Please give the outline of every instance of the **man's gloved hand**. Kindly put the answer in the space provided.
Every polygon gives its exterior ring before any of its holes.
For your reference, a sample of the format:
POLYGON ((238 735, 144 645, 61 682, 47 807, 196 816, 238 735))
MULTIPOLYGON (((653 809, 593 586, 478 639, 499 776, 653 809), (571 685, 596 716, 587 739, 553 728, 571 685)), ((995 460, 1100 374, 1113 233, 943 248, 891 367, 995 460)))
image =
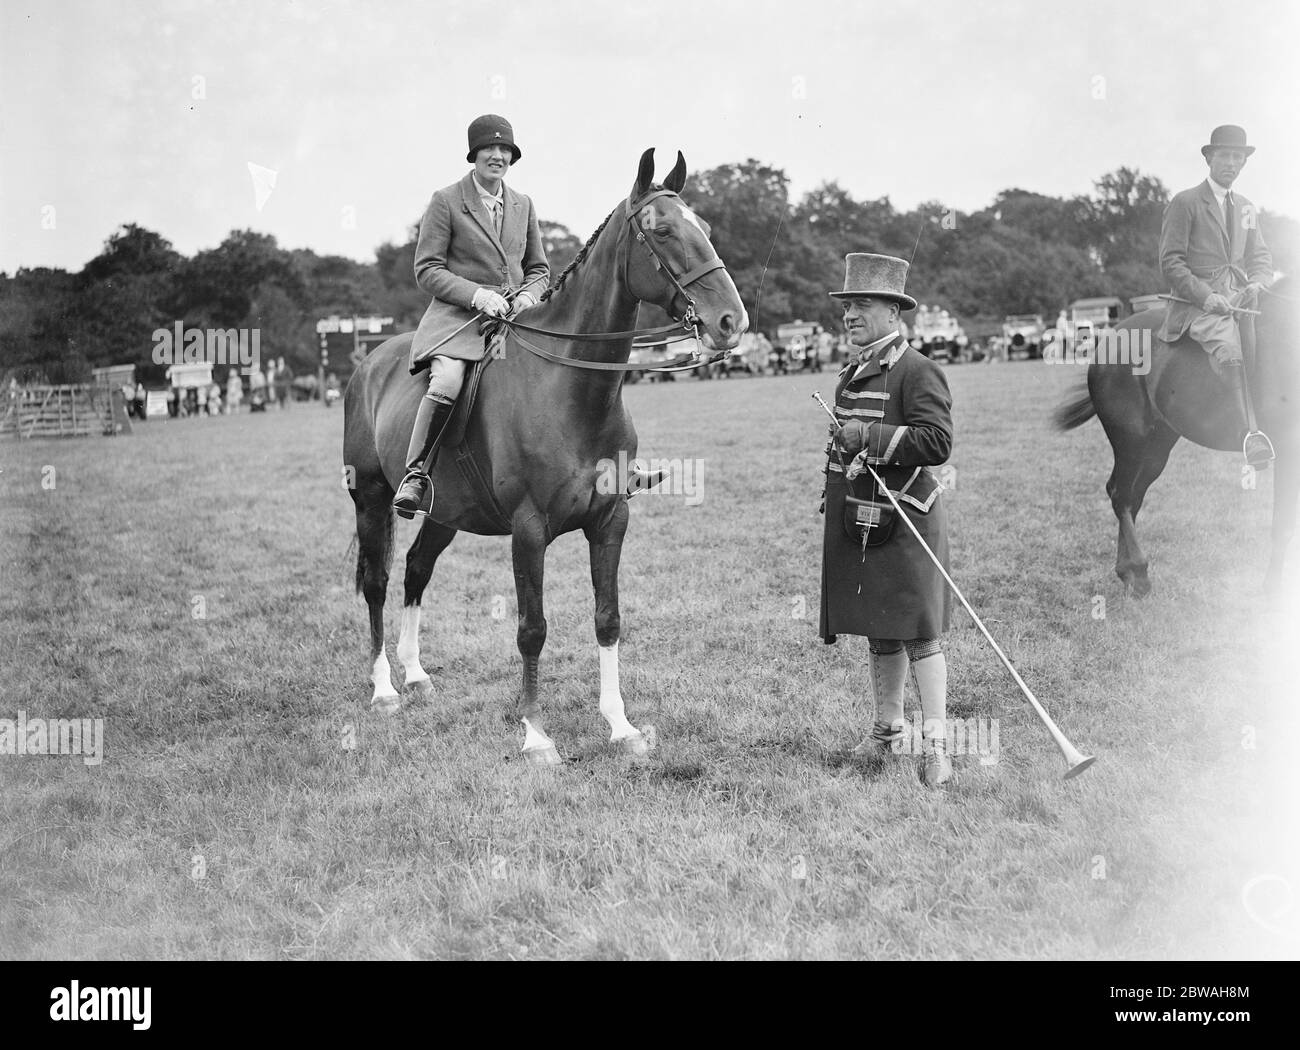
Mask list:
POLYGON ((497 317, 504 316, 509 313, 510 307, 506 299, 499 293, 487 288, 479 288, 473 296, 472 305, 475 310, 497 317))
POLYGON ((851 420, 839 427, 831 424, 829 428, 833 443, 846 453, 854 455, 866 446, 868 432, 871 423, 858 420, 851 420))
POLYGON ((1239 295, 1238 300, 1238 305, 1249 308, 1255 307, 1258 303, 1258 299, 1259 293, 1266 287, 1260 282, 1250 282, 1242 291, 1239 295))
POLYGON ((537 304, 538 300, 531 291, 523 290, 516 295, 509 316, 513 317, 537 304))
POLYGON ((1206 299, 1203 305, 1203 310, 1209 313, 1225 315, 1231 315, 1232 312, 1231 305, 1226 297, 1217 293, 1211 293, 1206 299))

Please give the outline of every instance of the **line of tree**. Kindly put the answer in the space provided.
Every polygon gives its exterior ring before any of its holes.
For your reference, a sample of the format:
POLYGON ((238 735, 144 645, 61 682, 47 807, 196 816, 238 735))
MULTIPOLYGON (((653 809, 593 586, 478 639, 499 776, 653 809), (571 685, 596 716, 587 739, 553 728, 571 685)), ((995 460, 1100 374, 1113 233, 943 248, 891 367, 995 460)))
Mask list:
MULTIPOLYGON (((749 308, 752 324, 771 333, 777 324, 798 318, 838 326, 838 307, 825 293, 842 287, 844 254, 871 250, 913 259, 908 291, 921 302, 944 306, 969 326, 992 325, 1011 313, 1041 313, 1050 320, 1074 298, 1107 295, 1127 297, 1165 290, 1156 259, 1162 213, 1170 195, 1160 180, 1126 168, 1101 176, 1090 196, 1060 198, 1009 188, 981 211, 963 214, 935 200, 901 212, 886 198, 858 202, 835 181, 826 182, 792 202, 788 177, 781 169, 751 159, 695 173, 683 196, 712 227, 713 240, 749 308)), ((270 234, 233 230, 220 245, 186 258, 158 233, 130 222, 117 229, 79 273, 39 267, 0 275, 0 375, 24 382, 84 382, 96 365, 134 363, 145 382, 162 382, 162 366, 154 365, 152 331, 182 322, 189 328, 260 328, 263 355, 284 356, 295 372, 314 371, 317 361, 316 320, 329 315, 391 315, 402 330, 415 326, 427 302, 412 278, 417 224, 411 225, 406 243, 380 245, 374 263, 281 248, 270 234)), ((1300 222, 1264 211, 1260 221, 1280 270, 1290 271, 1300 253, 1300 222)), ((563 271, 583 241, 558 222, 540 223, 553 275, 563 271)))

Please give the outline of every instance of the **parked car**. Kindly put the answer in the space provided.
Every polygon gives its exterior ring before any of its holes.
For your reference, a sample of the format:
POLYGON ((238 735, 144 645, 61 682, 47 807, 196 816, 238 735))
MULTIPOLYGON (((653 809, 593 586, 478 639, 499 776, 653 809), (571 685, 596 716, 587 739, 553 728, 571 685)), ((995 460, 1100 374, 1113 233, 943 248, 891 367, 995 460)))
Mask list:
POLYGON ((1002 336, 1006 343, 1008 359, 1014 354, 1019 353, 1030 359, 1041 358, 1046 327, 1042 316, 1037 314, 1007 315, 1002 327, 1002 336))
POLYGON ((952 362, 959 361, 961 353, 968 343, 967 337, 957 320, 945 309, 922 304, 918 307, 909 342, 912 347, 931 359, 952 362))

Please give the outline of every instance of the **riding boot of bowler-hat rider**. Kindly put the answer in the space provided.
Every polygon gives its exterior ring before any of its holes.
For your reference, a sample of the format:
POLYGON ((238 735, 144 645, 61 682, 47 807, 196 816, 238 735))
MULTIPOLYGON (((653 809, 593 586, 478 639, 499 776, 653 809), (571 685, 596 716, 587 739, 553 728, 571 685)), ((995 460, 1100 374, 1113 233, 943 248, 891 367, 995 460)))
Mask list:
POLYGON ((1270 440, 1262 431, 1258 430, 1253 409, 1246 386, 1247 379, 1243 365, 1239 362, 1228 362, 1223 370, 1224 378, 1233 388, 1237 398, 1245 433, 1242 447, 1247 464, 1257 470, 1266 469, 1275 456, 1274 450, 1270 440))
POLYGON ((425 503, 427 486, 433 484, 425 470, 425 464, 436 447, 455 407, 455 402, 436 399, 426 394, 421 400, 413 428, 406 459, 406 473, 393 502, 393 508, 400 516, 410 519, 425 503))

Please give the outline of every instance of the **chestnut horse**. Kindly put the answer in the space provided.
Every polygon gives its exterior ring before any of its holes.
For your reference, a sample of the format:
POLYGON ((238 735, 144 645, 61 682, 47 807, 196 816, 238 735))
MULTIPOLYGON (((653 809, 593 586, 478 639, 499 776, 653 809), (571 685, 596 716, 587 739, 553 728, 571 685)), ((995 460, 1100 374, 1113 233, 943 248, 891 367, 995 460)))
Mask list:
MULTIPOLYGON (((435 691, 419 660, 420 603, 438 557, 458 532, 511 536, 518 609, 517 645, 524 662, 518 712, 524 728, 523 753, 532 762, 549 765, 561 761, 547 733, 538 694, 538 663, 548 630, 542 602, 545 549, 558 536, 581 529, 589 543, 600 679, 599 709, 611 728, 611 740, 632 756, 644 756, 648 741, 626 718, 619 682, 618 567, 628 516, 626 487, 603 477, 613 463, 629 464, 637 454, 637 434, 622 401, 623 371, 567 367, 526 350, 509 331, 502 352, 484 370, 461 447, 441 449, 431 474, 436 498, 407 554, 404 604, 396 653, 405 673, 404 690, 430 700, 435 691), (462 451, 470 452, 478 475, 464 468, 462 451)), ((735 347, 748 324, 743 304, 702 223, 678 196, 686 180, 683 155, 661 185, 653 183, 653 150, 644 152, 630 196, 617 205, 539 304, 519 316, 529 327, 553 333, 608 334, 601 342, 541 337, 548 353, 591 362, 627 364, 639 301, 658 304, 676 320, 694 320, 706 346, 721 351, 735 347)), ((384 607, 392 553, 394 489, 403 476, 408 441, 426 380, 408 372, 409 332, 379 345, 354 373, 345 394, 344 462, 355 507, 358 542, 357 586, 370 608, 372 710, 391 714, 402 706, 384 649, 384 607)))
MULTIPOLYGON (((1183 437, 1207 448, 1241 453, 1240 415, 1235 394, 1212 370, 1207 353, 1187 336, 1170 347, 1155 336, 1165 315, 1163 310, 1149 310, 1128 318, 1118 327, 1130 341, 1150 340, 1150 372, 1140 376, 1129 363, 1094 361, 1087 370, 1087 389, 1055 410, 1056 427, 1069 430, 1098 415, 1112 447, 1115 463, 1106 487, 1119 525, 1116 573, 1137 596, 1149 594, 1148 560, 1138 543, 1135 522, 1149 486, 1159 477, 1176 442, 1183 437)), ((1270 438, 1276 451, 1271 554, 1264 585, 1271 591, 1280 583, 1287 548, 1294 532, 1300 476, 1300 419, 1296 399, 1300 391, 1300 362, 1297 358, 1300 312, 1287 279, 1260 295, 1254 355, 1246 362, 1259 425, 1270 438)))

